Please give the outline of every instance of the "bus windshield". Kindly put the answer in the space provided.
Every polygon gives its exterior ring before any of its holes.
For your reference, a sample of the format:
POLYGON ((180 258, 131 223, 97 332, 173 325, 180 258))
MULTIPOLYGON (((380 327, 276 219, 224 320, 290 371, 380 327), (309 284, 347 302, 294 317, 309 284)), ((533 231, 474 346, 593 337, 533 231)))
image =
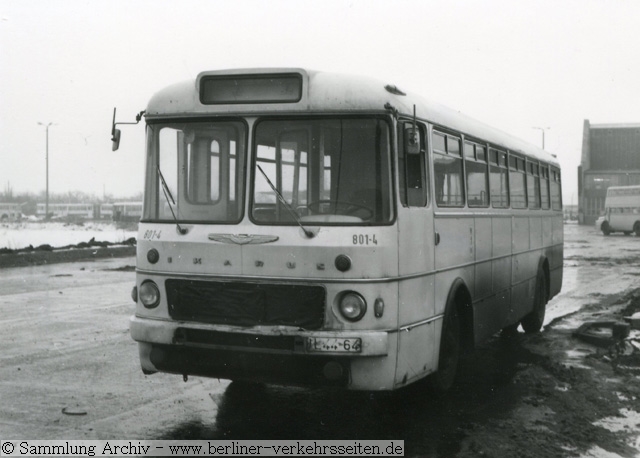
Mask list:
POLYGON ((254 178, 250 217, 257 224, 296 224, 296 220, 313 225, 332 224, 350 224, 377 225, 390 223, 393 219, 392 190, 389 130, 387 123, 381 119, 369 118, 283 120, 265 120, 258 122, 255 128, 254 178))
POLYGON ((144 215, 145 219, 164 221, 184 221, 226 223, 238 223, 242 216, 246 130, 245 123, 238 121, 220 121, 204 122, 200 121, 163 124, 151 124, 147 130, 149 150, 149 157, 147 167, 147 188, 144 215))

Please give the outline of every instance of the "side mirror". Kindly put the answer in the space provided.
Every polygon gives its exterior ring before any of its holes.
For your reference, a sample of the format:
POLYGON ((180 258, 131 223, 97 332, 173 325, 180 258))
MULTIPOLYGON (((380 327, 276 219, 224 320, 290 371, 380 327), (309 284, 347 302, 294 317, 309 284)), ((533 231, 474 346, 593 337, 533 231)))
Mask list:
POLYGON ((409 155, 415 154, 419 154, 421 150, 420 139, 418 128, 410 125, 408 125, 404 131, 404 145, 405 153, 409 155))
POLYGON ((116 151, 119 147, 121 132, 119 129, 116 129, 116 125, 121 124, 134 124, 132 125, 138 124, 146 111, 142 111, 136 115, 136 122, 115 122, 116 118, 116 109, 114 106, 113 117, 111 134, 112 146, 112 151, 116 151))
POLYGON ((118 150, 120 141, 121 133, 122 132, 118 129, 114 128, 112 132, 112 151, 114 151, 118 150))

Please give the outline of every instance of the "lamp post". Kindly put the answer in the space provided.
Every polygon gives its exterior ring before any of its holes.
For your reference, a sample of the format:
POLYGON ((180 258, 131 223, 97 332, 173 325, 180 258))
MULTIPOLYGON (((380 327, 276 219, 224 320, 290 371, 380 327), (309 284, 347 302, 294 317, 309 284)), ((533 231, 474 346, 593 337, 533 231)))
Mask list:
POLYGON ((549 127, 544 128, 542 127, 532 127, 533 129, 537 129, 542 131, 542 149, 545 149, 545 130, 547 130, 551 128, 549 127))
POLYGON ((53 125, 53 122, 49 122, 48 124, 43 124, 45 123, 38 122, 39 125, 45 126, 46 132, 46 195, 45 200, 46 198, 45 209, 45 220, 48 220, 49 216, 49 167, 48 152, 49 138, 48 131, 50 126, 53 125))

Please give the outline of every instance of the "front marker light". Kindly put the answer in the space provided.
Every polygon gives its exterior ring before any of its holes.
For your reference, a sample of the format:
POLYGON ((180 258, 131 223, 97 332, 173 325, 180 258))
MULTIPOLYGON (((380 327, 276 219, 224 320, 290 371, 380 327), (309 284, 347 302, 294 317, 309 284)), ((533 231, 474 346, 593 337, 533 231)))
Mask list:
POLYGON ((344 318, 354 322, 360 320, 365 314, 367 307, 366 302, 360 294, 351 291, 342 295, 339 304, 339 309, 344 318))
POLYGON ((156 284, 152 281, 145 281, 140 285, 139 292, 139 298, 143 305, 147 308, 154 308, 159 304, 160 300, 160 292, 156 284))

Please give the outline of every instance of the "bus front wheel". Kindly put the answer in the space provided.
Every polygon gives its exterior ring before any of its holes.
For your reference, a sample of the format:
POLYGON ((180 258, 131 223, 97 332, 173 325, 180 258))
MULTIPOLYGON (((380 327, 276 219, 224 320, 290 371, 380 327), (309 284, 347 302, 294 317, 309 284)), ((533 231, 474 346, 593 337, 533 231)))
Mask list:
POLYGON ((430 378, 430 385, 432 389, 438 392, 445 392, 452 386, 455 380, 461 352, 460 331, 460 322, 457 310, 455 304, 450 304, 446 311, 443 326, 439 354, 438 369, 430 378))
POLYGON ((601 227, 602 233, 606 236, 610 235, 611 231, 611 229, 608 223, 606 221, 602 223, 601 227))
POLYGON ((547 295, 547 284, 546 277, 543 270, 539 269, 536 281, 536 288, 534 298, 534 306, 532 311, 524 317, 521 323, 525 333, 536 333, 542 328, 546 311, 547 295))
POLYGON ((636 222, 633 227, 633 231, 636 237, 640 237, 640 222, 636 222))

